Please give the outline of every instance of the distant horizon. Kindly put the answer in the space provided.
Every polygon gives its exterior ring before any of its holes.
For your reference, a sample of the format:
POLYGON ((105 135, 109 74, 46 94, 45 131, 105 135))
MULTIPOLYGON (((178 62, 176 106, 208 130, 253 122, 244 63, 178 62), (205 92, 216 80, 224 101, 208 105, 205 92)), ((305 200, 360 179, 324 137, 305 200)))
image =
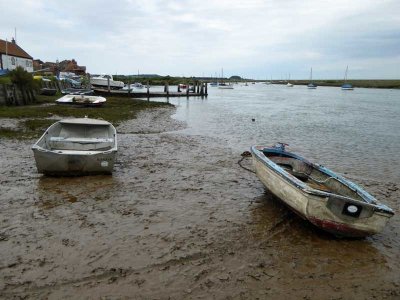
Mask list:
MULTIPOLYGON (((240 76, 235 74, 228 77, 221 77, 199 76, 182 76, 178 75, 176 76, 168 74, 169 75, 163 75, 156 73, 150 73, 148 74, 112 74, 110 75, 117 76, 124 76, 139 77, 137 78, 144 77, 148 77, 152 75, 158 76, 161 77, 166 77, 168 76, 176 78, 199 78, 218 79, 222 78, 225 79, 229 79, 234 76, 240 76)), ((349 80, 383 80, 387 81, 394 80, 400 80, 400 78, 390 78, 386 79, 376 78, 352 78, 350 77, 346 79, 349 80)), ((317 81, 326 80, 333 80, 337 81, 344 80, 344 78, 314 78, 312 79, 317 81)), ((260 81, 271 81, 271 79, 255 78, 247 78, 241 77, 241 79, 244 79, 260 81)), ((297 81, 299 80, 303 81, 311 80, 308 78, 292 78, 289 80, 293 80, 297 81)), ((272 81, 287 81, 287 79, 276 79, 272 78, 272 81)))

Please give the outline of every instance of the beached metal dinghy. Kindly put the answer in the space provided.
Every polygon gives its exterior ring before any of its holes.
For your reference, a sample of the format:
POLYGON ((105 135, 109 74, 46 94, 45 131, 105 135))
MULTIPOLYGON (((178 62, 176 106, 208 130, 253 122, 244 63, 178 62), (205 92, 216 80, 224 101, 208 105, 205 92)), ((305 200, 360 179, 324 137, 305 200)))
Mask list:
POLYGON ((38 172, 50 175, 65 175, 74 176, 94 174, 111 174, 114 164, 117 151, 117 137, 115 127, 110 123, 106 121, 87 118, 77 118, 60 120, 49 127, 39 140, 34 144, 32 148, 36 162, 38 172))
POLYGON ((285 144, 279 143, 272 147, 256 146, 251 147, 254 165, 257 175, 265 186, 301 217, 308 220, 315 225, 338 236, 357 237, 362 237, 378 233, 382 230, 387 222, 394 214, 392 209, 379 202, 375 198, 360 187, 345 178, 322 166, 311 162, 293 153, 285 151, 285 144))

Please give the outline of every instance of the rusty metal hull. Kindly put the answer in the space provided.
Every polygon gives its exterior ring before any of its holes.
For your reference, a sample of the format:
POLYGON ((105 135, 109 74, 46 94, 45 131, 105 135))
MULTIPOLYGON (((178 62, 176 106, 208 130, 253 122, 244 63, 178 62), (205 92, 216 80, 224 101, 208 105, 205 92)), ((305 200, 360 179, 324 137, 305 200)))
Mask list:
POLYGON ((355 237, 362 237, 379 233, 383 229, 390 217, 394 214, 392 210, 386 206, 380 203, 372 196, 355 184, 325 168, 316 164, 313 164, 298 156, 289 152, 273 149, 275 155, 289 158, 302 160, 301 163, 307 164, 307 167, 314 168, 322 174, 325 174, 335 182, 331 186, 341 186, 346 195, 343 194, 340 189, 327 191, 314 188, 290 173, 270 159, 264 154, 264 149, 272 149, 267 147, 253 146, 251 150, 253 161, 257 176, 265 186, 295 212, 302 217, 322 229, 338 236, 355 237), (349 207, 358 209, 355 213, 348 212, 349 207), (353 191, 354 195, 350 192, 353 191))

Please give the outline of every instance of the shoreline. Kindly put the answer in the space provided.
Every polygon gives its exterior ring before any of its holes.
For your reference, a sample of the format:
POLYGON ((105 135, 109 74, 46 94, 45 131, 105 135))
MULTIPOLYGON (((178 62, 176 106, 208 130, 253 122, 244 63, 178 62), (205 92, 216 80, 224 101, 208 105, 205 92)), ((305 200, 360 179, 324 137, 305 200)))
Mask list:
MULTIPOLYGON (((266 191, 256 176, 240 168, 237 163, 241 154, 222 146, 218 139, 202 136, 190 136, 179 132, 187 125, 173 119, 174 106, 141 111, 136 118, 123 122, 117 127, 119 148, 113 176, 93 176, 70 178, 52 178, 37 174, 30 147, 33 140, 0 140, 2 174, 0 180, 3 190, 0 196, 0 217, 2 224, 0 235, 0 293, 5 298, 21 297, 34 298, 83 298, 129 298, 134 296, 140 299, 254 298, 299 299, 348 298, 351 294, 361 298, 381 298, 394 299, 400 296, 398 271, 400 267, 398 253, 400 220, 396 215, 381 234, 362 240, 339 240, 316 229, 290 212, 273 196, 266 191)), ((371 192, 378 194, 398 212, 400 191, 397 183, 389 189, 386 183, 363 180, 371 192)), ((251 167, 250 160, 244 160, 244 165, 251 167)))
MULTIPOLYGON (((347 80, 346 82, 353 85, 354 88, 367 88, 388 89, 400 89, 400 80, 347 80)), ((341 87, 345 81, 341 80, 313 80, 313 83, 319 86, 341 87)), ((297 85, 303 85, 307 86, 310 82, 310 80, 290 80, 290 83, 297 85)), ((273 84, 286 85, 288 81, 280 82, 274 81, 273 84)))

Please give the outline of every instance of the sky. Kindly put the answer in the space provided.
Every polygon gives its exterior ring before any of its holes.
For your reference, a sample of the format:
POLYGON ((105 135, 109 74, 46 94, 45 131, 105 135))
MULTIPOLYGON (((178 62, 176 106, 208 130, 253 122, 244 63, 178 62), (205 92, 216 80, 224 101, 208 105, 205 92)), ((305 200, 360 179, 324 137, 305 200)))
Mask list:
POLYGON ((65 1, 43 0, 0 0, 0 39, 11 39, 17 29, 17 43, 35 59, 54 61, 74 58, 81 65, 86 66, 89 73, 128 74, 155 74, 175 76, 221 76, 222 70, 225 77, 237 75, 247 78, 265 79, 308 79, 313 68, 313 79, 342 79, 347 65, 349 79, 400 79, 400 0, 245 0, 241 1, 229 0, 117 0, 113 1, 93 0, 71 0, 65 1))

